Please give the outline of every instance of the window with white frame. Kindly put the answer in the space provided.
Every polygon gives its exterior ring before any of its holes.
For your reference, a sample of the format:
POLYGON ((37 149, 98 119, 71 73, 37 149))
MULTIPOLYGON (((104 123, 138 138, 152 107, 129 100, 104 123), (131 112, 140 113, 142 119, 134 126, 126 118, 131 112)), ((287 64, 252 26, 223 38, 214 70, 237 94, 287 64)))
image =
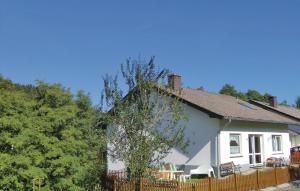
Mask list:
POLYGON ((241 135, 239 134, 230 134, 230 154, 232 155, 241 154, 241 135))
POLYGON ((282 136, 280 135, 272 135, 272 146, 273 152, 281 152, 282 150, 282 136))

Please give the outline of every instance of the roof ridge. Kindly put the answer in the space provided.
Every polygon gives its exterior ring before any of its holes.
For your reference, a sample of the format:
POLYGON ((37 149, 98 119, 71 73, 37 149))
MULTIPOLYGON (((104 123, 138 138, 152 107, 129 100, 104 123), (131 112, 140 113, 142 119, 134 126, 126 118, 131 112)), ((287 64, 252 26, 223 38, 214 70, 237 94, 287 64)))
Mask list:
MULTIPOLYGON (((282 107, 286 107, 287 108, 296 110, 300 112, 300 109, 290 105, 284 105, 278 104, 278 106, 282 107)), ((271 106, 270 105, 268 102, 260 101, 252 99, 250 101, 256 102, 259 103, 265 104, 270 107, 275 109, 277 109, 271 106)))
POLYGON ((191 88, 181 88, 184 89, 196 91, 199 91, 205 93, 212 94, 217 96, 221 96, 229 98, 234 99, 240 100, 245 102, 247 102, 243 100, 238 98, 239 97, 230 96, 232 95, 223 94, 215 92, 207 91, 208 90, 203 90, 191 88))

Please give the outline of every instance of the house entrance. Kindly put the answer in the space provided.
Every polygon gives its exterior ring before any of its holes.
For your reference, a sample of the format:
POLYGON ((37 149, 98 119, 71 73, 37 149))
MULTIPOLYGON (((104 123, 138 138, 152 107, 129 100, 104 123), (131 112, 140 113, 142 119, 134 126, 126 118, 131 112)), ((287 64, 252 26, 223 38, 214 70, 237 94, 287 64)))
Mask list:
POLYGON ((249 135, 249 161, 251 165, 258 165, 262 164, 262 136, 260 135, 249 135))

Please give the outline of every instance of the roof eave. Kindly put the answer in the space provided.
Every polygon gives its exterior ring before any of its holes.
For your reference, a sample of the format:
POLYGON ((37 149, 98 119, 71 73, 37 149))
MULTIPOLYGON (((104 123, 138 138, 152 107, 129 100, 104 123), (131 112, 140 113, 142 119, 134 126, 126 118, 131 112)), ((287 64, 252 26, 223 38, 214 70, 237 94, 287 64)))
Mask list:
POLYGON ((291 125, 295 125, 300 126, 300 123, 287 122, 275 121, 271 120, 257 119, 245 118, 237 117, 229 116, 225 116, 224 119, 229 119, 239 121, 245 121, 254 122, 269 123, 276 124, 291 125))

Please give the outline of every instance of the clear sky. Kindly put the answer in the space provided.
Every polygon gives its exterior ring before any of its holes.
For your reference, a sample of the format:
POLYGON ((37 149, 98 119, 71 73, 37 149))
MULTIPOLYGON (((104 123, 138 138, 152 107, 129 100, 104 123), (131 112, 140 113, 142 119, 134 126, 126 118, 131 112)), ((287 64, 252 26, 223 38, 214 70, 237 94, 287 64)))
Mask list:
POLYGON ((37 79, 46 81, 51 83, 58 82, 69 88, 74 92, 80 89, 89 92, 95 105, 99 102, 102 85, 101 77, 107 73, 112 74, 119 70, 119 65, 129 57, 136 58, 140 55, 147 60, 151 55, 156 56, 156 62, 160 67, 169 69, 182 75, 184 86, 197 87, 201 86, 210 91, 216 92, 226 83, 232 84, 239 90, 256 89, 264 93, 268 92, 279 97, 280 101, 286 99, 289 103, 293 103, 297 95, 300 95, 299 75, 300 67, 300 1, 271 0, 227 1, 191 1, 159 0, 143 1, 139 0, 101 1, 54 0, 50 1, 21 1, 1 0, 0 5, 0 74, 18 83, 33 83, 37 79))

